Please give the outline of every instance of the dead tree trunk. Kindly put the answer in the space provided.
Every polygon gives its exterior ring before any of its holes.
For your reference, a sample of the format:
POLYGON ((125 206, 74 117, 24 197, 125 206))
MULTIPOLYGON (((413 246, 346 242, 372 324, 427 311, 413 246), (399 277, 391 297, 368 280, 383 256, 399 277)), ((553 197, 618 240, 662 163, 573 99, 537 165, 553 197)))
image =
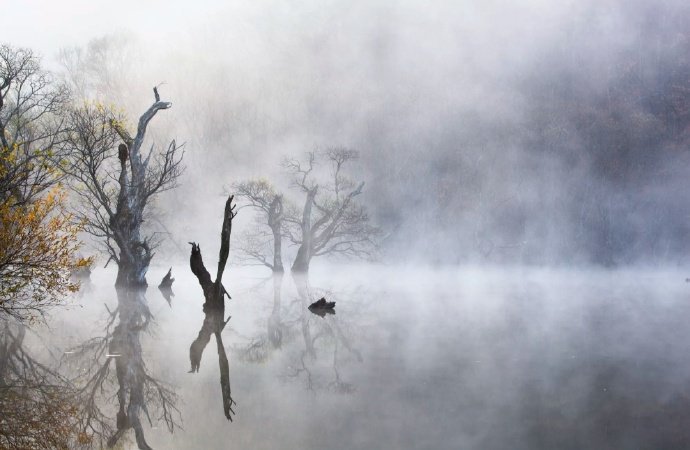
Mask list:
POLYGON ((317 186, 307 191, 307 194, 301 222, 301 229, 302 239, 295 259, 291 268, 291 272, 304 273, 308 272, 310 261, 313 255, 311 216, 312 209, 314 204, 314 200, 317 193, 317 186))
MULTIPOLYGON (((147 242, 141 240, 140 228, 143 218, 143 204, 141 204, 135 188, 135 184, 129 175, 127 168, 128 151, 126 144, 121 144, 119 153, 121 166, 119 181, 120 189, 118 197, 116 212, 110 219, 110 226, 113 232, 114 239, 120 250, 116 287, 142 287, 147 285, 145 277, 152 255, 151 251, 147 242)), ((132 164, 132 174, 134 174, 134 158, 130 157, 132 164)))
MULTIPOLYGON (((119 180, 119 191, 115 213, 110 218, 109 223, 113 238, 119 249, 119 255, 116 260, 118 267, 116 286, 133 288, 147 286, 146 275, 153 254, 148 240, 141 235, 144 210, 149 199, 161 186, 156 184, 162 183, 163 175, 157 180, 151 180, 148 171, 149 162, 152 152, 142 158, 141 149, 149 122, 159 110, 171 108, 172 103, 161 101, 157 89, 154 87, 155 102, 139 119, 136 136, 132 137, 118 122, 110 123, 125 143, 119 146, 120 171, 119 180), (127 164, 129 159, 129 169, 127 164)), ((173 140, 171 146, 176 147, 173 140)), ((168 154, 172 154, 169 148, 168 154)))
POLYGON ((273 264, 272 269, 274 273, 280 273, 284 272, 282 261, 282 219, 283 209, 282 196, 276 195, 270 205, 268 216, 268 224, 272 231, 274 248, 273 255, 273 264))
POLYGON ((230 196, 226 203, 221 235, 221 245, 216 280, 212 281, 209 273, 205 267, 202 258, 199 245, 193 242, 190 260, 190 266, 192 271, 198 279, 203 291, 205 299, 203 306, 205 318, 200 331, 197 337, 190 346, 190 352, 191 372, 198 372, 203 351, 210 340, 211 335, 215 336, 219 358, 220 380, 224 412, 227 419, 232 420, 234 402, 231 396, 229 373, 229 366, 221 334, 230 318, 224 319, 224 296, 226 292, 221 281, 229 253, 229 249, 232 220, 235 216, 233 201, 233 196, 230 196))

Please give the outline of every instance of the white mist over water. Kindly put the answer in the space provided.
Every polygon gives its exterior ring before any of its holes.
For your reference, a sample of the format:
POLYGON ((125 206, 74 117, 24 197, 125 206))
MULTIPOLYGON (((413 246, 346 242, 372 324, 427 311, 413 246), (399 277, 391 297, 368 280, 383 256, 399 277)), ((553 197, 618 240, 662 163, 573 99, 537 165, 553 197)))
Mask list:
MULTIPOLYGON (((686 325, 690 302, 683 274, 676 271, 598 270, 576 272, 571 270, 452 267, 441 269, 363 265, 346 268, 321 266, 310 276, 312 302, 322 295, 337 302, 335 315, 322 318, 308 312, 288 273, 284 277, 278 320, 283 326, 281 345, 272 346, 266 326, 275 313, 273 283, 265 272, 231 268, 223 279, 233 298, 227 302, 226 313, 233 316, 223 334, 230 363, 230 378, 237 414, 231 424, 223 417, 215 346, 208 345, 198 374, 189 374, 188 349, 203 321, 201 288, 186 266, 173 266, 175 296, 171 308, 153 285, 146 294, 154 320, 150 334, 141 334, 145 363, 152 374, 176 387, 185 427, 171 435, 159 424, 146 433, 153 448, 327 448, 331 449, 410 448, 447 449, 455 448, 514 449, 561 448, 676 448, 690 437, 678 415, 689 409, 690 377, 690 331, 686 325), (307 321, 315 355, 308 354, 302 326, 307 321)), ((93 285, 79 298, 80 314, 63 313, 52 342, 75 342, 101 330, 93 317, 105 318, 104 302, 114 309, 113 271, 95 271, 93 285)), ((168 269, 154 266, 148 274, 151 284, 168 269)), ((115 414, 116 403, 108 407, 115 414)))

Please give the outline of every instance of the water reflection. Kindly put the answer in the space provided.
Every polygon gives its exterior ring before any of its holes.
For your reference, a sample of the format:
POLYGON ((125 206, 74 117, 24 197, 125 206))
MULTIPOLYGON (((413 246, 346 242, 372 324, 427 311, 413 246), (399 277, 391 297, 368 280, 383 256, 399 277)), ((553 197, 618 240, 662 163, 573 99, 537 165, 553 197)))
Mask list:
POLYGON ((307 274, 295 274, 293 277, 300 301, 301 307, 300 323, 304 342, 304 350, 298 353, 286 370, 285 375, 286 379, 303 378, 306 388, 310 390, 325 389, 339 393, 348 394, 355 391, 354 385, 342 379, 341 370, 342 365, 355 361, 361 363, 363 358, 360 352, 352 344, 350 339, 340 326, 339 319, 332 313, 324 312, 320 314, 309 307, 315 299, 326 296, 332 299, 337 297, 335 293, 312 288, 307 274), (330 375, 323 375, 323 361, 319 365, 318 356, 329 362, 330 375), (316 367, 321 369, 321 376, 315 371, 316 367), (317 355, 317 342, 321 344, 317 355))
MULTIPOLYGON (((686 326, 690 310, 684 272, 674 284, 662 276, 617 275, 583 276, 501 271, 487 275, 475 272, 429 273, 376 272, 361 274, 293 279, 289 273, 256 286, 256 272, 230 274, 225 283, 233 289, 232 318, 222 331, 235 390, 232 394, 242 406, 231 427, 220 410, 219 372, 213 348, 197 374, 189 374, 189 348, 208 318, 203 308, 198 282, 186 267, 177 271, 175 309, 166 308, 155 289, 149 306, 159 321, 154 322, 145 306, 129 306, 130 312, 110 311, 108 331, 101 329, 96 339, 113 334, 119 322, 139 324, 143 358, 151 375, 175 380, 184 403, 185 430, 171 436, 163 426, 148 429, 146 411, 138 410, 148 442, 158 448, 227 449, 229 441, 239 448, 306 448, 313 449, 434 448, 529 449, 690 448, 690 359, 690 329, 686 326), (337 315, 313 315, 306 306, 322 297, 337 302, 337 315), (145 330, 160 329, 161 339, 151 343, 145 330)), ((112 383, 99 398, 110 432, 103 440, 103 447, 117 430, 119 382, 113 356, 108 376, 112 383)), ((111 353, 128 352, 94 340, 92 349, 70 373, 89 365, 100 344, 99 365, 80 378, 77 400, 87 406, 88 391, 81 390, 111 353)), ((103 308, 92 301, 112 294, 95 273, 94 295, 83 302, 92 313, 103 308)), ((80 314, 68 314, 69 328, 56 323, 54 330, 78 330, 91 323, 80 314)), ((20 331, 12 324, 11 337, 0 342, 0 349, 10 346, 20 331)), ((147 402, 153 425, 159 413, 147 402)))
POLYGON ((9 449, 33 448, 37 442, 42 443, 43 448, 64 448, 81 442, 87 442, 86 436, 74 432, 76 424, 76 414, 75 391, 68 379, 62 376, 54 365, 41 362, 35 354, 27 348, 27 336, 30 332, 26 325, 12 318, 0 316, 0 448, 9 449))
POLYGON ((254 364, 266 362, 273 354, 282 350, 285 345, 291 343, 294 339, 293 325, 294 321, 285 321, 285 306, 282 300, 283 294, 284 274, 275 272, 272 276, 262 279, 257 283, 250 285, 243 293, 243 297, 250 298, 262 303, 263 299, 267 298, 265 291, 265 285, 272 280, 272 301, 268 317, 264 322, 262 313, 260 323, 265 324, 258 327, 258 332, 249 337, 245 336, 239 336, 235 343, 231 348, 234 356, 241 361, 254 364))
POLYGON ((169 306, 172 307, 172 299, 175 295, 172 289, 172 287, 160 286, 158 288, 163 297, 166 301, 169 306))
POLYGON ((282 321, 281 308, 282 298, 283 272, 273 274, 273 305, 271 313, 267 322, 267 334, 270 342, 274 349, 278 349, 282 347, 284 331, 286 326, 282 321))
MULTIPOLYGON (((351 338, 352 327, 356 328, 356 320, 346 314, 342 317, 310 310, 309 305, 317 298, 327 296, 330 300, 338 297, 334 292, 312 287, 307 275, 293 275, 291 279, 297 292, 297 297, 286 305, 282 302, 284 279, 283 274, 274 274, 272 279, 273 283, 273 301, 266 322, 266 330, 249 337, 240 335, 238 341, 244 341, 233 346, 234 353, 239 360, 253 364, 264 364, 271 358, 284 362, 278 378, 283 381, 300 382, 308 390, 314 392, 325 390, 340 393, 351 393, 355 391, 355 385, 343 379, 342 366, 363 362, 363 357, 351 338), (342 321, 349 322, 346 330, 341 325, 342 321)), ((267 298, 262 286, 256 286, 250 296, 257 299, 267 298)))
POLYGON ((138 449, 149 449, 142 425, 142 418, 152 425, 154 420, 164 423, 170 432, 179 427, 181 415, 177 405, 177 395, 174 389, 151 373, 145 362, 141 345, 141 334, 149 329, 153 320, 145 295, 146 289, 132 290, 117 288, 117 307, 112 311, 107 307, 108 319, 101 335, 93 337, 68 350, 65 357, 77 375, 74 382, 78 389, 80 426, 85 433, 93 433, 103 445, 104 440, 110 448, 116 445, 128 430, 133 430, 138 449), (114 419, 108 416, 103 409, 113 397, 117 398, 118 410, 114 419))

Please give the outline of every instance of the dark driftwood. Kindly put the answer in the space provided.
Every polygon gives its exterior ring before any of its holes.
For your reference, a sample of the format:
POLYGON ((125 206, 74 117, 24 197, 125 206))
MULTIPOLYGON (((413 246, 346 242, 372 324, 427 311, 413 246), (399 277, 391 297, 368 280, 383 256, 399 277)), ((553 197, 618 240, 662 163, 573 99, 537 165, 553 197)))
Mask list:
POLYGON ((311 304, 308 308, 312 313, 323 317, 327 314, 335 314, 335 302, 327 302, 323 296, 322 298, 315 302, 311 304))
POLYGON ((197 337, 190 346, 190 358, 191 368, 190 373, 198 372, 202 355, 205 348, 210 340, 211 334, 215 336, 219 360, 220 378, 224 412, 226 417, 232 421, 233 411, 232 407, 235 403, 231 396, 228 361, 221 334, 230 318, 224 319, 224 298, 226 294, 230 298, 222 283, 222 276, 228 259, 232 220, 235 216, 233 201, 233 196, 230 196, 226 202, 221 235, 221 245, 217 271, 216 280, 212 282, 210 274, 204 265, 199 245, 191 242, 192 248, 190 258, 190 268, 200 282, 205 298, 203 309, 205 316, 204 321, 197 337))

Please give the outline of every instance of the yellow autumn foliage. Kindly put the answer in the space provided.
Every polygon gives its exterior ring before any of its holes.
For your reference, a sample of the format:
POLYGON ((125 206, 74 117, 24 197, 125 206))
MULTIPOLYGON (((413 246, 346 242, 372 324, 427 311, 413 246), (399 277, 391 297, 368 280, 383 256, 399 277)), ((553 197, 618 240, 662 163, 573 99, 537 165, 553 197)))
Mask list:
POLYGON ((62 449, 66 450, 79 447, 83 448, 89 447, 92 442, 92 437, 78 431, 78 407, 69 395, 69 391, 58 386, 47 385, 39 388, 31 388, 11 386, 4 388, 0 397, 0 410, 4 414, 0 423, 0 448, 7 449, 62 449))
POLYGON ((81 226, 73 223, 73 218, 65 209, 65 192, 59 187, 55 187, 42 197, 27 205, 15 206, 11 196, 0 203, 0 310, 20 320, 33 319, 43 314, 46 307, 59 303, 64 295, 78 290, 79 284, 70 280, 70 269, 91 265, 91 260, 87 258, 75 261, 75 255, 79 247, 77 236, 81 226))

